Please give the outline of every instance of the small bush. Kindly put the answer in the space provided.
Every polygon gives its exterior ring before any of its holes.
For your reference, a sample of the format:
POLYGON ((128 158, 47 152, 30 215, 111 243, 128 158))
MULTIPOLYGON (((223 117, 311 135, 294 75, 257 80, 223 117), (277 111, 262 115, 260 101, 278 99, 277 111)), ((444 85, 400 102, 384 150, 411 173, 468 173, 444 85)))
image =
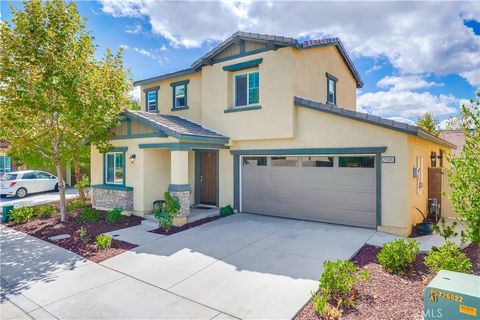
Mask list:
POLYGON ((56 208, 54 206, 50 205, 45 205, 37 207, 35 209, 39 218, 42 219, 48 219, 52 217, 55 213, 56 212, 56 208))
POLYGON ((96 243, 98 247, 102 249, 106 249, 111 248, 112 244, 112 237, 109 235, 98 235, 96 238, 96 243))
POLYGON ((88 205, 88 203, 84 200, 79 199, 75 199, 68 203, 67 208, 68 211, 74 211, 79 209, 83 209, 87 207, 88 205))
POLYGON ((377 259, 381 265, 383 269, 395 273, 400 273, 407 270, 411 268, 419 252, 419 248, 420 244, 414 240, 410 240, 398 239, 391 242, 385 243, 380 251, 377 256, 377 259))
POLYGON ((467 273, 472 269, 472 264, 468 257, 453 243, 449 241, 446 241, 443 246, 439 248, 433 247, 427 254, 424 261, 425 265, 429 267, 431 271, 436 272, 443 270, 453 271, 467 273))
POLYGON ((10 211, 10 220, 16 223, 22 224, 27 222, 31 220, 37 216, 37 213, 33 207, 21 207, 17 208, 14 208, 14 209, 10 211))
POLYGON ((221 208, 220 211, 220 215, 223 216, 228 216, 233 214, 234 212, 234 211, 231 205, 227 205, 227 206, 221 208))
POLYGON ((93 209, 89 208, 84 208, 80 214, 78 220, 77 220, 79 224, 90 223, 94 223, 98 221, 99 219, 99 215, 97 211, 93 209))
POLYGON ((114 224, 120 222, 123 217, 122 212, 123 211, 119 208, 115 208, 107 213, 106 220, 107 223, 114 224))
POLYGON ((170 194, 169 192, 165 192, 164 195, 165 202, 162 205, 159 210, 155 210, 154 213, 155 217, 158 219, 161 226, 164 230, 168 232, 172 226, 174 217, 177 214, 181 207, 178 199, 170 194))
POLYGON ((450 238, 450 237, 454 237, 458 236, 458 232, 455 231, 456 225, 457 227, 457 223, 455 220, 451 225, 447 225, 444 217, 443 216, 440 220, 440 225, 438 224, 433 226, 433 231, 437 233, 441 236, 446 240, 450 238))
POLYGON ((83 243, 87 243, 91 240, 88 234, 87 228, 85 226, 81 226, 76 232, 77 237, 78 236, 83 243))
POLYGON ((326 309, 328 304, 328 300, 329 294, 328 290, 326 290, 321 294, 317 294, 313 293, 312 296, 312 302, 314 306, 316 313, 320 316, 324 316, 326 313, 326 309))

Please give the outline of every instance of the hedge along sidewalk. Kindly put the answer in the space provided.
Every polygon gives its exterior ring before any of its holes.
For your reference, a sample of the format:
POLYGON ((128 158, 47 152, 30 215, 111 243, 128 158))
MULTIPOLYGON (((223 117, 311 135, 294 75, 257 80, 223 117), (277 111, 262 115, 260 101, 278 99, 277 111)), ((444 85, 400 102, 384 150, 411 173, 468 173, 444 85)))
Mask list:
MULTIPOLYGON (((432 249, 432 247, 441 247, 445 243, 445 239, 437 233, 432 233, 434 234, 412 238, 420 243, 420 252, 424 253, 432 249)), ((367 244, 377 247, 383 247, 384 243, 393 241, 397 239, 410 239, 403 237, 394 235, 381 232, 376 232, 367 242, 367 244)), ((462 249, 467 247, 471 243, 469 242, 462 244, 460 234, 461 231, 465 229, 461 224, 457 224, 455 230, 460 235, 448 239, 462 249)), ((454 219, 448 218, 446 223, 453 223, 454 219)))

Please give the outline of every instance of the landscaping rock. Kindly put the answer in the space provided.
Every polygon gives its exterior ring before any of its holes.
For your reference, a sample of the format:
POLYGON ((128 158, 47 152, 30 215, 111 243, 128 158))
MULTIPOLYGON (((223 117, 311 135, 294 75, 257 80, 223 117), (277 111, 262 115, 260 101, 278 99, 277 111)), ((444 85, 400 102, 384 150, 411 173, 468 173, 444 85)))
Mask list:
POLYGON ((66 239, 71 237, 71 235, 67 234, 63 234, 55 236, 54 236, 47 238, 52 241, 56 241, 66 239))

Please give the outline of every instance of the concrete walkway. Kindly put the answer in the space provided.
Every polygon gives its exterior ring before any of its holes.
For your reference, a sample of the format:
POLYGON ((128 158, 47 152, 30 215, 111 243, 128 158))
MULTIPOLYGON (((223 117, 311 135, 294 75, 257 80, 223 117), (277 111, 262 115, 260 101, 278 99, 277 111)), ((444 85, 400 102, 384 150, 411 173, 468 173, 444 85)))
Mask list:
POLYGON ((69 251, 5 227, 1 227, 1 258, 2 300, 7 300, 19 307, 32 318, 87 319, 97 318, 116 319, 290 319, 309 299, 312 291, 316 290, 324 260, 350 259, 376 231, 374 230, 246 214, 238 214, 166 237, 155 234, 151 239, 145 230, 130 228, 113 232, 123 238, 131 237, 132 242, 143 243, 138 247, 98 264, 89 261, 69 251))

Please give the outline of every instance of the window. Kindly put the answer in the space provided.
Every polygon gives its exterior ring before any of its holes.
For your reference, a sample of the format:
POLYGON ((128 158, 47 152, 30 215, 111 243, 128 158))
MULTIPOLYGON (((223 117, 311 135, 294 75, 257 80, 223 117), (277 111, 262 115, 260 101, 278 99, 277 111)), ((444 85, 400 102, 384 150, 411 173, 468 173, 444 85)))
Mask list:
POLYGON ((327 103, 333 104, 336 105, 336 92, 337 78, 336 78, 331 75, 327 73, 327 103))
POLYGON ((374 168, 374 157, 339 157, 339 167, 354 168, 374 168))
POLYGON ((37 172, 35 173, 36 179, 53 179, 53 178, 50 174, 43 172, 37 172))
POLYGON ((437 156, 436 152, 433 152, 432 150, 430 157, 431 163, 431 167, 436 167, 437 157, 437 156))
POLYGON ((271 160, 271 164, 272 166, 285 167, 297 167, 298 157, 272 157, 271 160))
POLYGON ((0 158, 0 173, 11 172, 11 159, 9 156, 1 155, 0 158))
POLYGON ((152 90, 154 91, 147 91, 146 94, 146 111, 149 112, 157 112, 158 108, 157 109, 158 91, 156 90, 152 90))
POLYGON ((177 108, 186 107, 186 85, 180 85, 174 87, 174 106, 172 107, 177 108))
POLYGON ((444 161, 443 163, 444 155, 444 150, 440 150, 439 153, 439 157, 438 155, 439 161, 439 166, 442 167, 444 166, 444 161))
POLYGON ((302 166, 305 167, 333 167, 333 157, 321 156, 310 156, 306 157, 302 157, 302 166))
POLYGON ((234 87, 235 91, 235 97, 234 106, 242 106, 255 105, 259 104, 259 71, 254 72, 239 74, 235 75, 234 79, 235 81, 234 87))
POLYGON ((243 165, 246 166, 267 166, 267 157, 243 157, 243 165))
POLYGON ((32 172, 27 173, 23 174, 22 180, 31 180, 36 179, 36 177, 34 173, 32 172))
POLYGON ((125 157, 123 152, 110 152, 105 154, 105 184, 124 184, 124 175, 125 157))
POLYGON ((15 174, 4 174, 4 175, 0 177, 0 181, 10 181, 15 180, 17 179, 17 175, 15 174))

